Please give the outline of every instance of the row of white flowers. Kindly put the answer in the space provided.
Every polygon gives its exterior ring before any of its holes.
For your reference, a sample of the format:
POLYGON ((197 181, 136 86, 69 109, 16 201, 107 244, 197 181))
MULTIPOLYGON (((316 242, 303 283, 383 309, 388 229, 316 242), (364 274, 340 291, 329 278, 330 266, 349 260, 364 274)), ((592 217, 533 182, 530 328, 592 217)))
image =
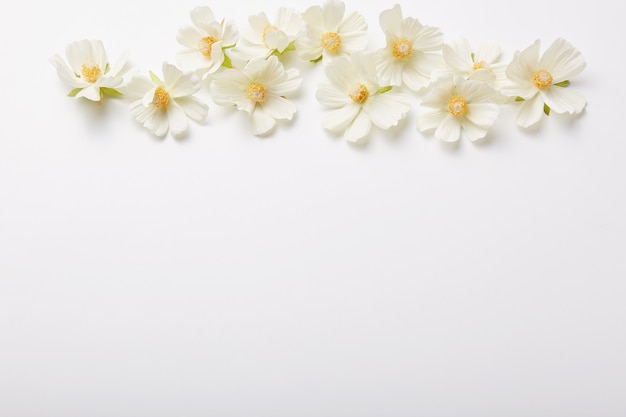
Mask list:
POLYGON ((155 136, 182 135, 188 130, 188 119, 201 122, 208 116, 208 105, 194 95, 204 88, 209 88, 212 100, 218 105, 234 107, 249 114, 253 133, 258 136, 273 132, 278 120, 291 120, 298 107, 290 100, 301 87, 302 78, 297 68, 286 68, 283 63, 284 54, 295 53, 304 60, 323 63, 325 76, 319 82, 316 95, 318 101, 329 110, 322 122, 323 129, 343 134, 348 141, 357 142, 369 134, 372 124, 384 130, 397 125, 410 109, 412 100, 411 92, 421 94, 421 108, 417 115, 417 130, 432 133, 440 140, 454 142, 462 136, 472 141, 484 138, 496 120, 502 104, 518 105, 517 124, 525 128, 535 125, 549 112, 579 114, 587 104, 583 96, 569 87, 571 78, 584 71, 585 62, 580 52, 564 39, 557 39, 541 54, 539 39, 524 50, 516 52, 509 65, 498 62, 502 49, 496 44, 484 44, 473 50, 466 39, 445 45, 443 34, 438 28, 422 25, 418 19, 404 16, 398 4, 380 14, 380 26, 386 37, 386 47, 376 51, 367 51, 368 37, 366 21, 358 11, 346 12, 344 3, 338 0, 328 0, 322 5, 314 5, 301 14, 289 8, 280 8, 272 21, 263 12, 249 17, 247 26, 240 33, 232 22, 216 18, 208 6, 194 8, 190 14, 192 25, 179 29, 177 40, 185 48, 177 54, 177 66, 166 62, 162 68, 162 79, 150 71, 148 78, 127 66, 127 55, 122 56, 116 63, 110 64, 102 42, 98 40, 82 40, 69 44, 66 49, 66 61, 57 54, 50 58, 62 81, 71 88, 69 95, 99 102, 107 95, 129 97, 131 114, 155 136))

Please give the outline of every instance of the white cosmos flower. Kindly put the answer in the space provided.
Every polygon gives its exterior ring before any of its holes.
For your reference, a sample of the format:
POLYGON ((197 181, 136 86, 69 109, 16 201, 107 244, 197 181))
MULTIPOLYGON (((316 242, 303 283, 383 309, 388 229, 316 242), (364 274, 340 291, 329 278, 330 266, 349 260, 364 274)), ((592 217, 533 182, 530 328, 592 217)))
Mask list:
POLYGON ((504 71, 505 65, 497 62, 501 53, 501 49, 499 45, 490 43, 483 43, 474 51, 466 39, 461 39, 457 41, 443 46, 443 54, 445 62, 455 76, 462 76, 469 79, 484 81, 496 87, 501 84, 504 79, 504 71))
POLYGON ((231 67, 230 59, 224 51, 235 46, 239 35, 236 27, 233 23, 224 21, 218 22, 209 6, 201 6, 193 9, 190 13, 191 19, 194 26, 185 26, 180 29, 177 36, 178 42, 187 48, 177 54, 177 59, 180 66, 186 70, 196 71, 204 78, 216 72, 221 66, 231 67))
POLYGON ((75 97, 83 97, 98 102, 103 98, 104 93, 116 96, 121 94, 115 89, 123 87, 128 83, 132 75, 130 71, 124 71, 127 58, 127 53, 111 66, 109 63, 103 43, 99 40, 81 40, 67 45, 66 50, 67 64, 58 54, 50 57, 50 62, 54 65, 61 80, 72 89, 68 95, 75 97))
POLYGON ((317 5, 309 7, 302 15, 306 26, 306 35, 296 40, 296 51, 305 60, 316 61, 323 58, 328 59, 364 50, 368 42, 367 24, 362 15, 355 10, 345 17, 345 4, 337 0, 328 0, 321 6, 317 5))
POLYGON ((451 74, 439 78, 432 84, 431 89, 420 105, 428 109, 417 116, 417 129, 423 132, 435 130, 435 137, 446 142, 457 142, 462 135, 471 142, 485 137, 489 129, 495 121, 499 112, 499 106, 496 102, 498 94, 491 86, 484 82, 476 80, 468 80, 460 76, 455 78, 451 74))
POLYGON ((344 132, 344 137, 351 142, 357 142, 366 136, 370 131, 372 123, 382 129, 388 129, 392 126, 396 126, 405 115, 410 107, 409 99, 403 94, 390 91, 393 87, 380 85, 378 79, 374 62, 370 54, 361 53, 346 57, 339 57, 324 66, 326 78, 319 83, 316 97, 321 104, 332 109, 322 123, 323 128, 336 133, 344 132))
POLYGON ((267 59, 257 58, 249 61, 243 69, 228 69, 215 75, 211 85, 211 92, 213 100, 218 104, 224 106, 234 106, 238 109, 247 112, 250 116, 253 131, 254 135, 263 135, 268 133, 276 126, 276 120, 291 120, 297 109, 295 105, 286 98, 295 93, 300 87, 302 80, 297 69, 285 69, 276 56, 271 56, 267 59))
POLYGON ((248 17, 249 25, 242 28, 241 36, 236 48, 232 49, 232 54, 244 61, 261 57, 266 58, 275 53, 279 58, 286 50, 295 49, 294 42, 301 34, 303 27, 303 22, 302 17, 291 8, 282 7, 278 11, 275 19, 272 23, 264 12, 248 17))
POLYGON ((405 85, 412 90, 418 90, 427 86, 430 82, 432 72, 443 67, 443 59, 441 53, 443 42, 443 35, 439 29, 423 25, 416 19, 411 17, 403 18, 402 11, 400 5, 396 4, 393 8, 383 11, 379 18, 381 27, 386 35, 386 47, 378 51, 376 55, 376 62, 378 71, 384 82, 397 86, 405 85))
POLYGON ((569 86, 569 80, 582 72, 586 65, 585 61, 580 52, 564 39, 558 39, 540 56, 540 41, 538 40, 525 50, 516 52, 512 61, 505 70, 510 83, 502 89, 504 93, 522 102, 517 117, 517 124, 522 127, 529 127, 540 121, 543 112, 549 114, 551 110, 557 113, 575 114, 581 112, 587 104, 583 94, 565 87, 569 86))
POLYGON ((143 76, 135 76, 131 82, 124 91, 127 95, 136 99, 130 105, 131 114, 145 127, 156 136, 161 137, 165 136, 168 130, 175 136, 183 135, 188 129, 187 117, 198 122, 205 120, 208 112, 208 105, 192 95, 201 90, 201 81, 193 72, 184 73, 172 64, 164 63, 162 68, 163 76, 162 82, 155 74, 150 73, 150 78, 143 76))

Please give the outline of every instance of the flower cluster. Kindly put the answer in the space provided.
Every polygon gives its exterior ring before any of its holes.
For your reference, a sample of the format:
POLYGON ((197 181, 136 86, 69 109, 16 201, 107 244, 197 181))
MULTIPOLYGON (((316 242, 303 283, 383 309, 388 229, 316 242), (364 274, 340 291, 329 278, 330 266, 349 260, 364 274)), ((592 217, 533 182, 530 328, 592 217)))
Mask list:
POLYGON ((280 121, 291 120, 298 109, 292 100, 301 87, 302 77, 298 70, 285 65, 285 54, 294 54, 300 59, 324 65, 323 77, 318 82, 316 98, 328 111, 321 124, 324 129, 344 136, 349 142, 359 142, 368 136, 373 125, 381 129, 397 126, 410 110, 412 102, 420 98, 416 128, 423 133, 434 132, 435 137, 446 142, 456 142, 461 137, 474 141, 484 138, 498 117, 501 106, 508 104, 518 106, 516 123, 523 128, 531 127, 551 113, 579 114, 587 104, 582 94, 570 88, 570 80, 585 69, 585 62, 580 52, 564 39, 557 39, 541 54, 540 40, 515 54, 510 64, 500 62, 501 48, 494 44, 483 44, 474 50, 466 39, 446 44, 439 28, 423 25, 416 17, 405 17, 399 4, 380 13, 379 25, 387 41, 381 50, 368 51, 368 24, 358 11, 348 11, 341 0, 326 0, 325 4, 312 6, 301 12, 285 7, 279 9, 271 19, 264 13, 249 16, 247 25, 239 30, 231 20, 217 19, 208 6, 197 7, 190 12, 191 25, 181 27, 176 37, 182 48, 176 55, 176 65, 164 61, 161 78, 151 71, 147 77, 128 67, 126 54, 111 65, 101 40, 82 40, 66 46, 66 61, 59 54, 49 58, 60 78, 70 89, 69 96, 99 102, 107 96, 130 98, 129 110, 136 120, 156 136, 183 135, 188 131, 188 118, 199 123, 206 119, 210 107, 194 94, 206 87, 215 104, 241 110, 249 115, 252 133, 264 136, 272 132, 280 121))

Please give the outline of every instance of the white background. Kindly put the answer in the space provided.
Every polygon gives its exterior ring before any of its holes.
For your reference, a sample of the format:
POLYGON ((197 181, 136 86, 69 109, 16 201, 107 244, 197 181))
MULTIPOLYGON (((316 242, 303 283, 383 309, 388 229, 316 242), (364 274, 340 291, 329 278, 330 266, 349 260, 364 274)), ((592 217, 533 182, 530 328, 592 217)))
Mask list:
MULTIPOLYGON (((297 117, 267 138, 252 137, 245 115, 211 105, 206 125, 192 124, 186 140, 156 139, 131 118, 125 100, 110 100, 101 106, 70 98, 47 59, 82 37, 102 39, 112 60, 127 48, 134 67, 159 72, 163 60, 173 61, 177 50, 176 33, 197 1, 59 2, 19 2, 0 17, 3 43, 0 145, 0 417, 150 417, 339 416, 614 417, 626 415, 626 224, 623 23, 608 2, 461 0, 402 3, 404 14, 442 29, 448 42, 463 35, 474 44, 493 40, 504 47, 503 63, 539 37, 543 50, 557 37, 565 37, 583 53, 589 66, 571 85, 585 94, 589 106, 579 118, 552 116, 531 132, 514 126, 514 108, 504 108, 486 143, 449 147, 416 131, 417 95, 406 121, 390 133, 373 130, 367 147, 354 147, 319 127, 325 111, 313 97, 322 66, 302 65, 304 80, 297 117)), ((245 25, 248 15, 288 5, 302 11, 314 2, 268 0, 211 3, 214 13, 245 25)), ((384 44, 377 15, 394 2, 348 1, 347 10, 359 9, 368 22, 372 49, 384 44)))

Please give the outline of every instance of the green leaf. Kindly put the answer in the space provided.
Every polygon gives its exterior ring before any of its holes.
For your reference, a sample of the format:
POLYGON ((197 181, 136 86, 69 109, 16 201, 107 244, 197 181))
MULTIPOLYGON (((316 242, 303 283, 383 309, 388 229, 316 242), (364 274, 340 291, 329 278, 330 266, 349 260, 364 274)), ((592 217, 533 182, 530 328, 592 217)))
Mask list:
POLYGON ((380 87, 376 92, 376 94, 382 94, 387 92, 391 90, 392 90, 393 87, 391 86, 382 86, 384 87, 380 87))
POLYGON ((516 103, 517 102, 521 102, 525 101, 525 99, 519 96, 515 98, 516 103))
POLYGON ((546 104, 544 104, 544 110, 543 108, 544 113, 548 116, 550 115, 550 110, 551 110, 549 106, 546 104))
POLYGON ((74 97, 84 88, 73 88, 68 94, 69 97, 74 97))
POLYGON ((105 67, 104 74, 105 72, 105 74, 109 72, 110 68, 110 66, 108 62, 105 67))
POLYGON ((283 53, 289 51, 295 51, 296 49, 295 45, 295 41, 291 41, 287 47, 283 52, 283 53))
POLYGON ((555 85, 561 87, 566 87, 570 85, 570 81, 568 80, 564 80, 564 81, 554 84, 555 85))
POLYGON ((163 84, 163 82, 151 71, 149 71, 149 74, 152 81, 157 84, 163 84))
POLYGON ((228 55, 224 54, 224 59, 222 65, 223 66, 227 68, 233 68, 232 61, 230 57, 228 55))
POLYGON ((234 48, 236 45, 236 43, 231 45, 225 46, 223 46, 222 49, 224 50, 234 48))
POLYGON ((475 60, 475 53, 471 53, 471 58, 473 63, 475 60))
POLYGON ((101 91, 111 96, 118 97, 122 97, 120 96, 124 95, 115 89, 106 87, 101 87, 101 91))
POLYGON ((321 61, 323 57, 323 55, 319 55, 321 56, 316 59, 310 61, 310 62, 315 63, 317 63, 321 61))

